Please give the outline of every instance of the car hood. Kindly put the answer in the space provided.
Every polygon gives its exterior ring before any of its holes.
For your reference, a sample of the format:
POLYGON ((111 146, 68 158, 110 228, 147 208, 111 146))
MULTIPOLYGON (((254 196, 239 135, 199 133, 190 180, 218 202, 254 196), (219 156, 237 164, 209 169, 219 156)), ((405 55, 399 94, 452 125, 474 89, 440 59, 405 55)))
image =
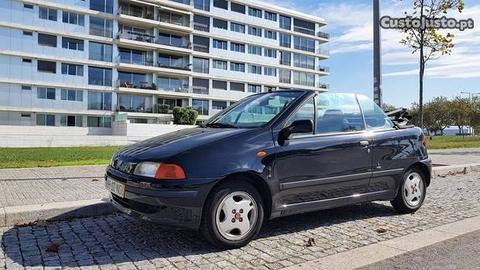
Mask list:
POLYGON ((208 128, 202 128, 198 127, 169 133, 140 142, 126 147, 117 153, 116 157, 133 162, 148 161, 161 161, 166 158, 191 150, 197 147, 223 140, 249 131, 249 129, 230 129, 208 128))

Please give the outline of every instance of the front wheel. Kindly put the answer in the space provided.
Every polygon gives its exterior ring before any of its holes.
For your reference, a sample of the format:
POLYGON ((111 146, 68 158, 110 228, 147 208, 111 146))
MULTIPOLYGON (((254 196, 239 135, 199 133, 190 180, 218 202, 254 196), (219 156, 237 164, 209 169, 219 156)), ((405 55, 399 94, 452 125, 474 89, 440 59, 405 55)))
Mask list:
POLYGON ((424 174, 418 169, 414 168, 414 169, 409 170, 405 173, 403 181, 401 185, 398 193, 395 199, 391 203, 395 210, 401 213, 413 213, 417 211, 422 205, 424 201, 426 194, 426 183, 424 174))
POLYGON ((207 200, 205 209, 202 220, 201 231, 204 237, 214 245, 220 248, 237 248, 247 245, 259 232, 263 223, 264 213, 264 209, 261 197, 257 190, 248 183, 243 181, 237 182, 228 182, 215 189, 212 194, 207 200))

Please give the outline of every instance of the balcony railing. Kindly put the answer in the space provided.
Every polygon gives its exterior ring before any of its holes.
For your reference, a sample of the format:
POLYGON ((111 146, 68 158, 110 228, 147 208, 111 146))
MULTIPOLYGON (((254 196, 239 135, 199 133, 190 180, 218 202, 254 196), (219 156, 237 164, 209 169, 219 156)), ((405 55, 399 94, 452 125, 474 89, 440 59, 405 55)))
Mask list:
POLYGON ((156 84, 147 82, 136 82, 124 81, 118 80, 117 83, 118 87, 125 88, 139 89, 152 90, 157 90, 157 88, 156 84))
POLYGON ((153 9, 142 8, 141 10, 137 10, 130 8, 127 6, 120 6, 118 10, 118 15, 122 15, 120 14, 136 17, 146 19, 154 20, 154 13, 153 9))
POLYGON ((210 31, 209 25, 207 25, 199 23, 194 23, 194 29, 199 31, 208 32, 210 31))
POLYGON ((316 50, 316 54, 327 56, 331 55, 330 54, 330 51, 326 49, 319 48, 316 50))
POLYGON ((328 67, 321 66, 317 66, 317 70, 322 72, 326 72, 326 73, 330 72, 330 68, 328 67))
POLYGON ((118 56, 117 57, 117 63, 131 64, 134 65, 153 66, 154 62, 151 56, 143 57, 144 58, 140 60, 130 59, 122 59, 120 55, 118 56))
POLYGON ((136 41, 152 43, 155 43, 155 36, 148 34, 135 32, 127 31, 128 32, 123 32, 119 33, 118 37, 121 38, 136 41))
POLYGON ((178 63, 171 61, 173 62, 159 62, 157 63, 158 67, 175 69, 191 71, 191 64, 190 64, 187 62, 182 62, 178 63))
POLYGON ((208 95, 209 93, 209 89, 206 87, 197 86, 193 86, 192 92, 198 94, 203 94, 208 95))
POLYGON ((190 86, 187 84, 185 84, 181 86, 164 86, 160 85, 158 86, 158 90, 171 92, 184 93, 190 93, 190 86))
POLYGON ((317 82, 316 87, 318 88, 325 89, 329 89, 329 85, 328 84, 320 83, 322 82, 317 82))
POLYGON ((171 46, 181 48, 190 49, 191 47, 191 43, 189 39, 185 38, 184 38, 179 41, 174 39, 167 40, 158 38, 155 41, 155 43, 163 45, 171 46))
POLYGON ((328 33, 324 33, 326 32, 319 31, 318 33, 317 31, 317 36, 321 38, 328 39, 330 38, 330 34, 328 33))
POLYGON ((189 18, 185 17, 178 17, 172 16, 169 14, 163 13, 162 15, 162 13, 158 15, 157 20, 160 22, 165 23, 172 24, 185 27, 190 27, 190 22, 189 18))
POLYGON ((294 26, 294 31, 297 32, 309 35, 315 36, 315 30, 314 30, 307 28, 296 26, 294 26))

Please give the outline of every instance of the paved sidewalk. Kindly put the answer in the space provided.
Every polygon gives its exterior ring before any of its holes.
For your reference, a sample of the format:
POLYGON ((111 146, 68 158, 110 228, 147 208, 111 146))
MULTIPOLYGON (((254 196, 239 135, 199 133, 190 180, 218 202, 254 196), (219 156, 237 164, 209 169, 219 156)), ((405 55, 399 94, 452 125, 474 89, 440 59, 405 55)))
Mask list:
POLYGON ((430 150, 429 153, 435 165, 450 165, 469 164, 480 163, 480 149, 457 149, 435 150, 430 150))
POLYGON ((316 260, 330 255, 409 235, 461 220, 480 216, 480 172, 435 179, 430 188, 424 207, 414 215, 399 215, 386 203, 367 203, 341 208, 276 219, 266 223, 259 237, 248 246, 236 250, 220 251, 209 246, 197 232, 173 230, 122 215, 114 215, 55 222, 34 226, 0 228, 0 269, 21 269, 25 267, 40 268, 125 269, 157 269, 161 268, 178 269, 278 269, 316 260))

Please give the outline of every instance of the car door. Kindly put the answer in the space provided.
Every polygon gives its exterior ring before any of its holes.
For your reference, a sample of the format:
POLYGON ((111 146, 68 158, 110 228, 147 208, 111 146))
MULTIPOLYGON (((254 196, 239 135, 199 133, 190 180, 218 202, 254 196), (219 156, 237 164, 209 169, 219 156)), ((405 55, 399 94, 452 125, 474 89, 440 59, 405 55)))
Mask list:
POLYGON ((369 135, 365 131, 363 117, 355 95, 323 93, 301 106, 284 125, 287 126, 295 120, 314 120, 314 131, 310 134, 293 134, 284 145, 279 145, 274 164, 274 174, 279 183, 279 192, 274 199, 276 205, 284 214, 290 212, 302 212, 315 209, 327 208, 347 204, 367 193, 372 166, 369 135))

